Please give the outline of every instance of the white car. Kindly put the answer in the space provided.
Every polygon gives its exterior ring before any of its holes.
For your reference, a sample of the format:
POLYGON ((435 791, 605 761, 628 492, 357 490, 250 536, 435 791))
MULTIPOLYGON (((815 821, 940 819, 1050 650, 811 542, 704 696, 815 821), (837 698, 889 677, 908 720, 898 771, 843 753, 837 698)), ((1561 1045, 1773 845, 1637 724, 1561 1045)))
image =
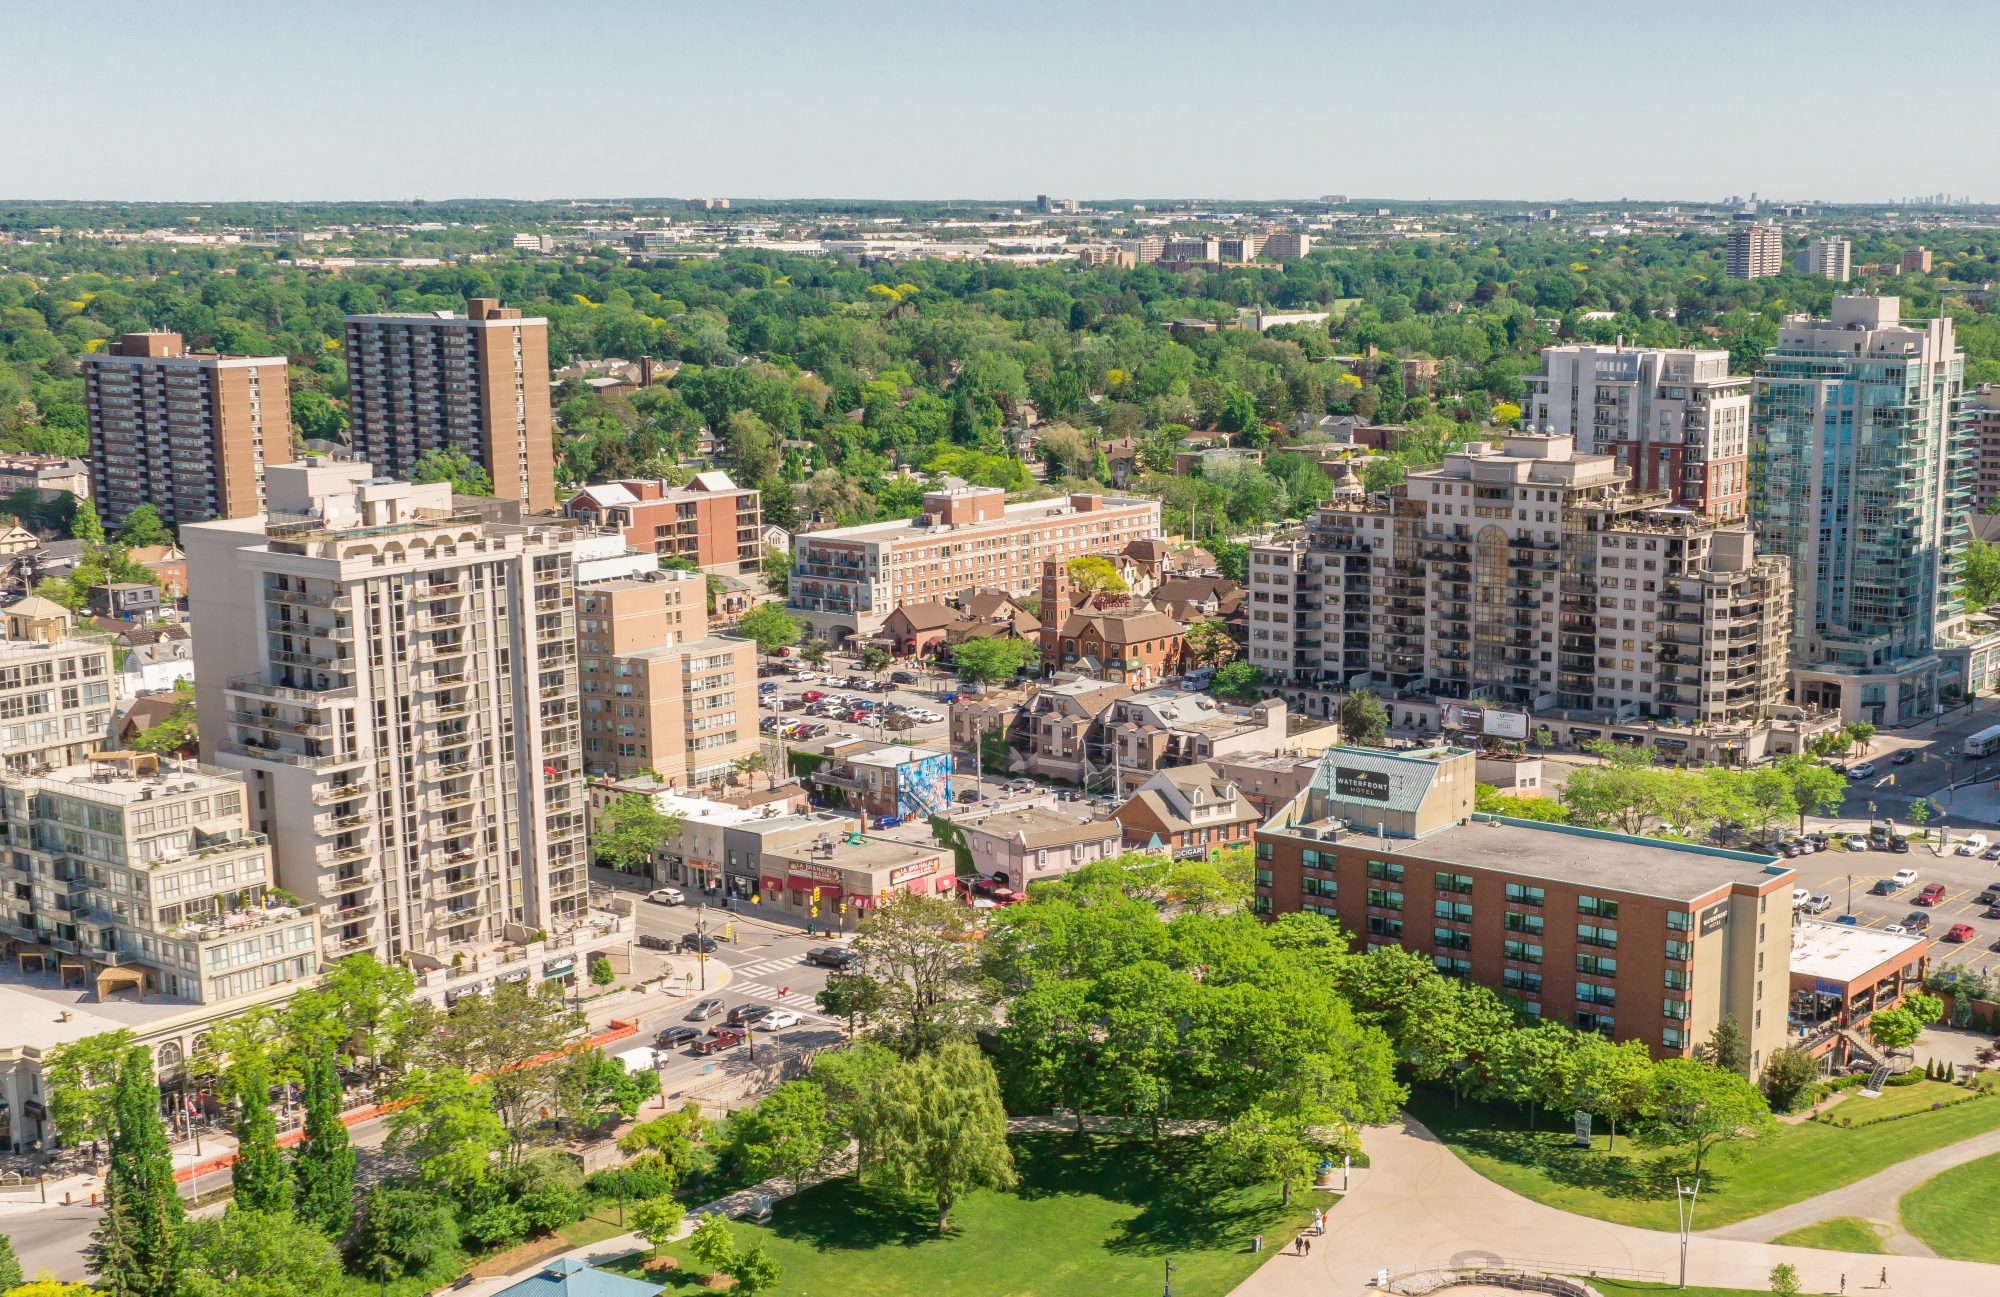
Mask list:
POLYGON ((679 888, 662 888, 651 891, 646 898, 651 903, 670 906, 684 905, 685 901, 685 895, 679 888))
POLYGON ((1988 838, 1984 834, 1974 833, 1965 838, 1956 848, 1956 854, 1963 856, 1976 856, 1988 846, 1988 838))
POLYGON ((1795 888, 1792 894, 1792 905, 1795 910, 1805 907, 1813 898, 1808 888, 1795 888))
POLYGON ((776 1031, 801 1025, 802 1019, 798 1013, 785 1009, 777 1009, 764 1016, 758 1024, 759 1029, 766 1032, 776 1031))
POLYGON ((1883 930, 1886 934, 1895 935, 1908 935, 1908 930, 1900 924, 1891 924, 1885 926, 1883 930))
POLYGON ((1846 777, 1851 780, 1865 780, 1873 777, 1877 770, 1873 763, 1864 761, 1849 767, 1846 777))
POLYGON ((1906 868, 1895 872, 1890 879, 1898 889, 1910 886, 1916 882, 1919 876, 1916 870, 1906 868))
POLYGON ((809 670, 801 670, 791 673, 794 681, 808 684, 817 682, 820 678, 817 674, 809 670))
POLYGON ((1819 894, 1811 897, 1802 908, 1807 914, 1816 915, 1823 913, 1832 908, 1834 898, 1829 894, 1819 894))

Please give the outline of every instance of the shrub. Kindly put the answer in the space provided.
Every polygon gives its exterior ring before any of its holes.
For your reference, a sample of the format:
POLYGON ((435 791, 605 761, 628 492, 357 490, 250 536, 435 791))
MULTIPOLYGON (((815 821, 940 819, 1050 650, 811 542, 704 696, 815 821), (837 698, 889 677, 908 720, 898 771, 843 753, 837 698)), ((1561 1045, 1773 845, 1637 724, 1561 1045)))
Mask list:
POLYGON ((589 963, 589 977, 592 984, 600 986, 608 985, 615 980, 615 974, 609 959, 603 955, 593 956, 589 963))
POLYGON ((593 1197, 614 1200, 622 1196, 629 1202, 672 1194, 677 1183, 661 1166, 636 1164, 622 1169, 615 1169, 593 1173, 585 1182, 585 1188, 593 1197))
POLYGON ((483 1248, 500 1248, 520 1242, 527 1236, 529 1227, 527 1216, 517 1204, 506 1201, 496 1201, 488 1203, 467 1215, 461 1223, 462 1234, 466 1240, 483 1248))

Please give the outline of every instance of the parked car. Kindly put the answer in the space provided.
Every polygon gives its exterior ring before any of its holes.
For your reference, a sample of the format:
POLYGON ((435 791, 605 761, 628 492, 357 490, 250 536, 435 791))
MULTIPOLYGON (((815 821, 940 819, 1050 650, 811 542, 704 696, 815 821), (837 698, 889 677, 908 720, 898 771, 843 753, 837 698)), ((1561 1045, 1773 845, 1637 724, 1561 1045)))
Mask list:
POLYGON ((1921 910, 1910 913, 1901 923, 1905 931, 1920 933, 1927 931, 1931 925, 1931 916, 1921 910))
POLYGON ((691 1043, 701 1037, 702 1033, 699 1028, 686 1025, 675 1025, 662 1030, 656 1036, 655 1047, 662 1049, 677 1048, 691 1043))
POLYGON ((2000 904, 2000 885, 1994 885, 1986 888, 1979 893, 1975 899, 1975 904, 1986 905, 2000 904))
POLYGON ((898 670, 891 673, 890 679, 894 684, 905 685, 915 685, 920 683, 920 677, 917 673, 906 670, 898 670))
POLYGON ((1891 881, 1896 888, 1908 887, 1918 881, 1919 874, 1913 869, 1903 869, 1895 872, 1891 877, 1891 881))
POLYGON ((1919 906, 1926 907, 1933 907, 1942 901, 1946 894, 1947 890, 1943 884, 1933 883, 1925 887, 1916 897, 1914 903, 1919 906))
POLYGON ((1845 774, 1849 780, 1863 780, 1871 778, 1876 774, 1876 768, 1872 762, 1863 761, 1849 767, 1845 774))
POLYGON ((758 1026, 763 1031, 770 1032, 788 1029, 800 1025, 802 1018, 797 1012, 781 1008, 773 1010, 763 1016, 758 1026))
POLYGON ((780 664, 769 663, 758 666, 757 676, 761 679, 788 674, 786 668, 780 664))
POLYGON ((1806 913, 1816 915, 1824 913, 1831 908, 1834 902, 1831 894, 1819 894, 1811 897, 1802 908, 1806 913))
POLYGON ((690 953, 712 954, 717 950, 719 942, 713 937, 697 933, 688 933, 681 938, 680 948, 683 952, 690 953))
POLYGON ((746 1033, 738 1028, 725 1026, 714 1030, 706 1037, 695 1042, 692 1047, 694 1052, 699 1055, 707 1055, 742 1044, 746 1038, 746 1033))
POLYGON ((818 674, 810 670, 802 669, 795 669, 792 673, 792 678, 797 682, 809 684, 817 682, 820 678, 818 674))
POLYGON ((743 1004, 731 1008, 725 1020, 730 1026, 758 1026, 773 1010, 768 1006, 760 1004, 743 1004))
POLYGON ((1828 764, 1828 768, 1836 773, 1844 775, 1848 773, 1848 767, 1845 762, 1835 761, 1828 764))
POLYGON ((1900 924, 1887 924, 1883 929, 1884 932, 1891 935, 1909 935, 1909 930, 1900 924))
POLYGON ((853 951, 843 947, 831 946, 823 946, 809 949, 804 957, 807 963, 821 967, 843 971, 852 967, 859 963, 859 956, 853 951))
POLYGON ((1815 851, 1826 851, 1830 845, 1830 840, 1827 834, 1823 832, 1815 832, 1807 835, 1805 840, 1812 844, 1815 851))
POLYGON ((2000 843, 1996 843, 1988 847, 1982 854, 1982 858, 1991 861, 2000 860, 2000 843))
POLYGON ((1802 909, 1811 899, 1811 894, 1808 888, 1795 888, 1792 894, 1792 905, 1794 909, 1802 909))
POLYGON ((1975 856, 1987 848, 1989 844, 1987 837, 1980 833, 1973 833, 1960 842, 1956 849, 1956 854, 1963 856, 1975 856))
POLYGON ((1892 765, 1899 766, 1909 764, 1917 758, 1914 750, 1905 748, 1896 752, 1890 760, 1892 765))
POLYGON ((1849 834, 1845 840, 1846 848, 1849 852, 1860 852, 1868 850, 1868 841, 1865 835, 1857 834, 1849 834))
POLYGON ((648 893, 647 900, 651 903, 669 906, 677 906, 685 904, 685 895, 680 889, 669 887, 655 889, 648 893))
POLYGON ((1870 894, 1879 895, 1888 895, 1898 890, 1897 885, 1892 879, 1885 878, 1877 881, 1870 889, 1870 894))
POLYGON ((1976 931, 1972 925, 1965 923, 1955 923, 1946 933, 1943 939, 1948 942, 1961 943, 1972 940, 1976 936, 1976 931))
POLYGON ((710 997, 701 1000, 692 1006, 686 1016, 689 1021, 704 1021, 723 1011, 724 1003, 720 998, 710 997))
POLYGON ((1890 839, 1890 848, 1892 852, 1906 853, 1910 850, 1907 835, 1898 834, 1891 834, 1890 839))
POLYGON ((1857 926, 1859 922, 1858 916, 1851 914, 1842 914, 1836 918, 1835 922, 1844 926, 1857 926))

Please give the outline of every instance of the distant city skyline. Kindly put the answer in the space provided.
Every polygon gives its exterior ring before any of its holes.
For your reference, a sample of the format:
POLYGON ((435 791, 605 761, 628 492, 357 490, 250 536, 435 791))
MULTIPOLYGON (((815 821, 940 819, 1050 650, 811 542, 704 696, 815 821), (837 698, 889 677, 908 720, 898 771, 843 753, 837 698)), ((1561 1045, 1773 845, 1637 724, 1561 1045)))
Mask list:
MULTIPOLYGON (((9 14, 10 66, 0 97, 10 136, 2 197, 187 202, 586 197, 620 195, 913 199, 1184 194, 1237 202, 1339 193, 1439 200, 1706 202, 1756 191, 1772 200, 1885 203, 1940 193, 1992 200, 1981 186, 2000 170, 1990 78, 1922 77, 1922 116, 1878 109, 1905 102, 1885 72, 1877 108, 1843 70, 1801 70, 1795 13, 1689 0, 1634 30, 1575 0, 1504 9, 1469 0, 1421 0, 1401 6, 1159 3, 805 4, 782 0, 752 8, 693 4, 353 3, 337 12, 225 3, 194 10, 123 3, 20 7, 9 14)), ((1899 30, 1946 34, 1963 50, 2000 29, 1993 10, 1966 0, 1922 0, 1895 13, 1899 30)), ((1815 11, 1814 32, 1864 55, 1885 14, 1878 6, 1837 0, 1815 11)))

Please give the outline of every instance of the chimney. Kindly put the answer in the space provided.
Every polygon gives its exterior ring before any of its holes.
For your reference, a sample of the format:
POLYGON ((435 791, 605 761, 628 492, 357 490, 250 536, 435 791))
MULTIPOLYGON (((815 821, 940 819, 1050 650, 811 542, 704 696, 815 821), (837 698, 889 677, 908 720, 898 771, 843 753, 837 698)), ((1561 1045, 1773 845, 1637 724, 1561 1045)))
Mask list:
POLYGON ((655 359, 649 355, 640 357, 640 388, 648 388, 653 384, 655 371, 655 359))

